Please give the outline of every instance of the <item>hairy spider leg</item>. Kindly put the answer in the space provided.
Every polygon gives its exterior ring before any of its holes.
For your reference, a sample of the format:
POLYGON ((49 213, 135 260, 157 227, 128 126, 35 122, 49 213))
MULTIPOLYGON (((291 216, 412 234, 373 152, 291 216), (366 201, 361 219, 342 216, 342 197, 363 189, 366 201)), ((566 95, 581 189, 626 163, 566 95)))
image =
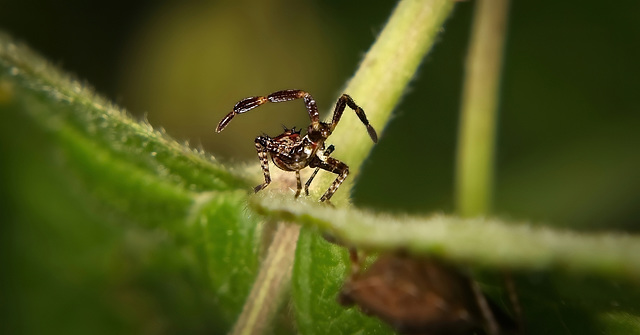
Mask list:
MULTIPOLYGON (((278 143, 271 138, 267 136, 259 136, 255 138, 255 144, 258 156, 263 171, 265 182, 259 185, 254 188, 254 192, 256 193, 265 188, 270 184, 271 180, 269 168, 268 157, 268 153, 276 154, 280 157, 292 159, 289 153, 282 151, 278 143)), ((298 189, 302 190, 301 183, 299 176, 299 171, 296 171, 298 175, 298 189)))
POLYGON ((320 199, 320 202, 328 202, 333 195, 349 174, 349 167, 345 164, 338 160, 328 156, 325 162, 316 157, 310 162, 309 166, 313 168, 316 167, 339 175, 334 181, 329 188, 323 195, 320 199))
POLYGON ((268 186, 271 181, 269 169, 268 160, 267 148, 269 143, 271 143, 271 139, 267 137, 258 136, 255 140, 255 144, 257 152, 258 157, 263 171, 265 182, 259 185, 254 188, 254 192, 256 193, 261 190, 268 186))
POLYGON ((332 121, 331 126, 331 131, 333 131, 337 125, 343 113, 346 106, 354 110, 356 114, 364 125, 366 126, 369 135, 374 143, 377 143, 378 139, 377 133, 374 128, 370 125, 362 108, 358 106, 350 96, 344 93, 338 100, 335 107, 332 121))
POLYGON ((301 90, 282 90, 271 94, 267 97, 269 101, 274 103, 290 101, 298 99, 303 99, 306 108, 312 125, 316 128, 319 123, 319 115, 317 105, 315 99, 308 92, 301 90))
POLYGON ((311 121, 312 126, 317 129, 320 123, 318 110, 315 99, 307 92, 300 90, 283 90, 271 94, 266 97, 260 96, 249 97, 240 101, 234 106, 233 110, 222 119, 216 128, 216 132, 219 133, 228 125, 235 115, 244 113, 268 102, 276 103, 279 102, 284 102, 299 99, 303 99, 311 121))
MULTIPOLYGON (((316 167, 314 171, 308 180, 305 184, 305 195, 308 196, 309 194, 309 188, 311 183, 320 169, 319 167, 316 167)), ((331 145, 324 151, 323 155, 324 157, 328 157, 335 149, 336 148, 332 145, 331 145)))
POLYGON ((257 96, 255 97, 249 97, 242 100, 237 103, 236 104, 231 112, 228 114, 221 120, 216 128, 216 132, 219 133, 228 125, 235 115, 244 113, 261 105, 267 102, 269 100, 265 97, 261 96, 257 96))

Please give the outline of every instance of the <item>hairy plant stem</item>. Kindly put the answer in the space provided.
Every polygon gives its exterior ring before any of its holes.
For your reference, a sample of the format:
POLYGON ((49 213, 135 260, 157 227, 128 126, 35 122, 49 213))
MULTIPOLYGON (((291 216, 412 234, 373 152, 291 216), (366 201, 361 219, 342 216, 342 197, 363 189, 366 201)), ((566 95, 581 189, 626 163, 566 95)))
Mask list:
MULTIPOLYGON (((383 141, 383 128, 390 118, 393 110, 399 102, 402 95, 423 59, 434 43, 443 23, 453 10, 454 0, 404 0, 398 4, 376 41, 365 56, 357 71, 342 92, 351 95, 354 99, 365 111, 370 122, 383 141)), ((351 172, 342 187, 343 191, 337 192, 332 201, 338 203, 347 199, 349 194, 343 190, 350 189, 363 162, 374 144, 358 118, 351 115, 345 115, 329 140, 336 148, 336 156, 348 164, 351 172)), ((329 174, 321 174, 322 183, 330 183, 336 176, 329 174)))
POLYGON ((237 335, 245 334, 249 335, 262 333, 269 328, 270 323, 283 299, 283 294, 290 285, 291 271, 296 245, 300 230, 300 225, 295 224, 279 223, 259 272, 239 318, 230 334, 237 335))
POLYGON ((499 89, 504 40, 505 41, 508 4, 508 0, 477 0, 476 5, 469 54, 467 60, 461 111, 457 155, 456 178, 456 207, 460 215, 469 217, 488 213, 491 207, 496 129, 496 116, 498 107, 499 89))
MULTIPOLYGON (((365 108, 369 121, 380 132, 390 117, 392 111, 425 55, 433 44, 442 24, 453 9, 453 0, 403 0, 396 7, 385 27, 365 57, 358 70, 344 90, 365 108)), ((260 334, 270 322, 278 307, 277 303, 267 303, 265 297, 280 297, 288 287, 295 243, 298 237, 298 227, 294 228, 282 225, 276 233, 240 317, 234 327, 232 334, 260 334), (288 252, 288 258, 281 253, 288 252)), ((343 117, 338 130, 331 136, 331 142, 341 149, 339 158, 349 164, 351 175, 342 187, 348 190, 353 184, 354 178, 373 144, 357 117, 343 117)), ((332 200, 335 204, 348 201, 348 192, 337 192, 332 200)), ((329 184, 336 176, 328 173, 320 177, 329 184)))
POLYGON ((256 197, 250 199, 249 206, 260 215, 274 220, 283 219, 327 232, 346 245, 355 245, 360 250, 376 252, 390 252, 400 250, 423 256, 436 256, 456 264, 470 264, 481 267, 497 269, 520 269, 528 271, 549 271, 554 269, 576 273, 585 276, 595 275, 610 278, 628 278, 637 282, 640 278, 640 236, 631 234, 610 232, 587 233, 575 232, 536 225, 526 222, 506 221, 489 217, 464 218, 438 214, 427 217, 375 213, 355 208, 335 208, 318 206, 310 201, 293 202, 284 196, 270 198, 256 197))

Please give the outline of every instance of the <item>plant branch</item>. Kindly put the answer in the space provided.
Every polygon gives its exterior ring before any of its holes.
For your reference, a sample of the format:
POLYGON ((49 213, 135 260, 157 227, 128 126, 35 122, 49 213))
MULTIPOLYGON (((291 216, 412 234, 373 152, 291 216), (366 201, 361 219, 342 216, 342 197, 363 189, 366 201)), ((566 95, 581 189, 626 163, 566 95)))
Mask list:
POLYGON ((453 216, 437 215, 426 217, 413 217, 402 215, 375 214, 364 210, 322 207, 307 201, 292 202, 285 198, 254 197, 249 204, 255 211, 271 219, 280 219, 302 224, 328 232, 344 244, 354 246, 361 250, 384 251, 403 250, 420 255, 437 256, 458 264, 471 264, 490 268, 534 271, 558 269, 586 275, 597 274, 605 277, 640 279, 640 259, 636 255, 640 254, 640 236, 614 233, 582 233, 532 226, 526 223, 507 222, 493 218, 462 218, 453 216))
POLYGON ((291 271, 296 245, 300 230, 300 226, 295 224, 280 223, 275 233, 259 272, 238 320, 230 334, 235 335, 241 335, 262 334, 269 326, 282 300, 285 292, 290 287, 291 271))
POLYGON ((506 31, 508 0, 477 0, 475 14, 472 30, 472 36, 467 65, 462 102, 457 155, 456 188, 456 204, 459 215, 472 216, 488 213, 491 207, 496 120, 503 49, 506 31))
MULTIPOLYGON (((364 109, 370 122, 380 135, 391 114, 424 57, 433 45, 443 23, 453 10, 454 0, 404 0, 398 4, 376 41, 366 55, 357 71, 343 91, 353 97, 364 109)), ((354 178, 373 145, 365 129, 356 117, 343 117, 339 126, 329 140, 336 146, 340 158, 350 166, 351 176, 344 182, 350 186, 343 186, 346 190, 352 186, 354 178)), ((344 192, 338 192, 332 201, 345 200, 348 195, 344 192)), ((332 175, 325 174, 321 178, 332 179, 332 175)))

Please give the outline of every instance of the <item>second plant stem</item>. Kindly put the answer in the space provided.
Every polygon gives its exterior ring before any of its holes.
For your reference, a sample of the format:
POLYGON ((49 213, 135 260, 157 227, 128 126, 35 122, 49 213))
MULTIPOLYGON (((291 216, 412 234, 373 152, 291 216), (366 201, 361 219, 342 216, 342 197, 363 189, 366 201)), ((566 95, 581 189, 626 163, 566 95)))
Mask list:
POLYGON ((497 115, 501 69, 507 17, 508 0, 477 0, 476 5, 470 47, 466 65, 466 73, 463 92, 458 142, 456 176, 456 206, 459 214, 466 217, 488 214, 491 208, 495 147, 497 115))

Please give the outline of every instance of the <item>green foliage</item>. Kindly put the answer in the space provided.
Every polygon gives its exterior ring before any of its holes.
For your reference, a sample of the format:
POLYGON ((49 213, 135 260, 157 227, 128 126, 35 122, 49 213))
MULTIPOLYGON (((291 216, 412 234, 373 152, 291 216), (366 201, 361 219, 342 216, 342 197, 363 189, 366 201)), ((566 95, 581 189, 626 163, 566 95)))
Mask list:
POLYGON ((69 79, 25 48, 3 35, 0 42, 0 108, 4 119, 0 127, 2 138, 2 191, 7 217, 2 226, 4 275, 2 288, 8 310, 2 323, 7 329, 38 333, 131 332, 202 332, 230 327, 241 310, 256 272, 260 239, 256 233, 257 219, 243 211, 249 187, 245 179, 223 167, 210 157, 177 143, 144 123, 138 123, 79 83, 69 79))
POLYGON ((293 275, 292 290, 295 309, 296 324, 301 334, 354 334, 360 332, 368 334, 386 334, 393 333, 386 324, 375 318, 366 316, 353 308, 344 308, 337 303, 337 295, 341 287, 343 279, 348 275, 349 260, 346 249, 328 242, 313 229, 303 229, 299 238, 293 275))

